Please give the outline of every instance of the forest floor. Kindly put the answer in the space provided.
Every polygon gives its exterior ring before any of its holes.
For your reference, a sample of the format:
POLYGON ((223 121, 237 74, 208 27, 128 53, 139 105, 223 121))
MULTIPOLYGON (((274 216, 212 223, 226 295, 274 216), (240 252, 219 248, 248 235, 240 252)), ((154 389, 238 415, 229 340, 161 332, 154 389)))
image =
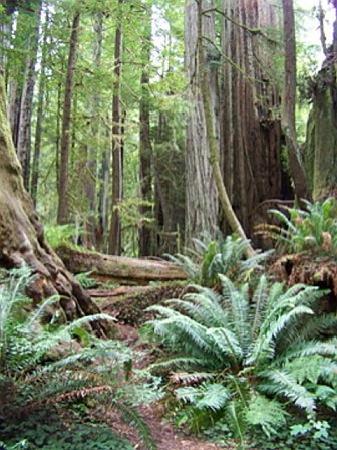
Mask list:
MULTIPOLYGON (((147 406, 139 407, 139 413, 150 429, 152 437, 156 444, 158 450, 219 450, 223 449, 230 450, 234 450, 237 446, 230 445, 221 447, 213 443, 208 442, 201 438, 189 435, 175 428, 165 417, 165 408, 162 403, 158 402, 147 406)), ((136 368, 143 368, 153 360, 151 353, 152 349, 141 342, 137 327, 125 324, 117 323, 117 338, 122 341, 135 351, 141 352, 141 359, 135 362, 136 368)), ((127 425, 121 418, 119 414, 114 408, 109 411, 104 410, 104 422, 111 426, 114 432, 126 439, 133 445, 135 450, 149 450, 143 446, 135 428, 127 425)), ((94 413, 95 418, 102 417, 103 412, 98 409, 94 413)))

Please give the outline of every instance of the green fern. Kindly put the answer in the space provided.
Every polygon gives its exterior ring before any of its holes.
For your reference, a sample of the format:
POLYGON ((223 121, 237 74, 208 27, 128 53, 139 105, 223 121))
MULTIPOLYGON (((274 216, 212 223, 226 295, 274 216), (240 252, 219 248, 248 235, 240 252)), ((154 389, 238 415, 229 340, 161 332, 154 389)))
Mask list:
POLYGON ((210 236, 205 235, 203 240, 194 239, 195 250, 187 250, 188 255, 178 254, 174 256, 168 255, 169 259, 183 268, 193 282, 206 286, 212 287, 219 282, 219 274, 226 275, 238 281, 246 280, 255 272, 262 267, 262 265, 270 255, 272 251, 260 253, 258 252, 253 256, 247 259, 245 256, 249 241, 237 238, 233 236, 228 236, 224 239, 213 240, 210 236))
POLYGON ((58 298, 48 299, 33 311, 29 301, 24 297, 24 289, 31 279, 31 272, 26 266, 3 276, 0 292, 0 414, 7 423, 16 417, 45 408, 50 408, 54 405, 72 402, 90 397, 105 405, 123 409, 123 416, 134 425, 139 427, 139 433, 148 449, 155 447, 148 430, 134 409, 135 395, 149 400, 161 398, 162 394, 159 388, 160 380, 143 372, 133 372, 132 383, 126 384, 133 357, 132 352, 119 342, 99 340, 89 333, 86 334, 87 345, 79 349, 78 344, 74 346, 74 335, 90 323, 98 320, 111 321, 115 319, 105 313, 82 317, 68 324, 60 325, 41 325, 40 320, 44 313, 44 309, 52 303, 57 302, 58 298), (63 347, 64 356, 54 355, 57 348, 63 347), (121 376, 124 372, 124 382, 121 376), (26 310, 22 307, 27 305, 26 310))
MULTIPOLYGON (((317 288, 300 284, 287 289, 280 283, 269 284, 265 276, 261 277, 254 294, 249 293, 248 284, 237 288, 228 277, 219 274, 222 290, 220 295, 207 288, 194 286, 195 293, 185 295, 183 299, 168 300, 164 306, 154 306, 147 309, 157 315, 147 323, 172 357, 151 365, 152 370, 176 370, 170 378, 183 385, 176 389, 176 397, 198 410, 207 409, 217 417, 222 414, 231 422, 239 437, 248 426, 259 426, 268 434, 274 433, 286 420, 285 403, 290 403, 309 414, 313 413, 321 401, 317 391, 318 384, 333 387, 337 380, 336 361, 337 353, 337 339, 322 340, 320 333, 335 323, 336 317, 323 316, 321 324, 315 313, 319 300, 326 293, 317 288), (207 374, 208 379, 198 378, 199 373, 207 374), (182 378, 179 371, 185 371, 182 378)), ((333 400, 329 403, 335 407, 333 400)))
POLYGON ((296 208, 283 208, 284 212, 279 210, 273 209, 269 211, 275 219, 280 223, 280 226, 272 225, 264 225, 257 227, 257 233, 274 240, 278 246, 282 251, 295 253, 304 251, 317 252, 321 254, 336 255, 337 245, 337 202, 335 198, 329 198, 322 202, 311 203, 306 200, 304 210, 296 208))

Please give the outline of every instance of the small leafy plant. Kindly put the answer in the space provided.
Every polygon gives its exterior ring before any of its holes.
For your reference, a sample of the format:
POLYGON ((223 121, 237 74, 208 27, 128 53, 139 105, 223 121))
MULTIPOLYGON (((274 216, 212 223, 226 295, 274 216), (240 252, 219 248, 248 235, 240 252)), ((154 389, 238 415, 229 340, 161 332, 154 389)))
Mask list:
POLYGON ((273 208, 270 212, 280 225, 265 224, 257 227, 257 233, 275 241, 278 247, 283 251, 290 253, 296 253, 305 251, 317 253, 321 255, 336 255, 337 249, 337 200, 334 198, 329 198, 322 202, 311 203, 305 200, 306 210, 295 208, 283 208, 285 212, 273 208))
POLYGON ((335 410, 335 400, 330 404, 318 391, 324 386, 330 393, 330 402, 334 396, 337 374, 337 339, 320 340, 321 332, 337 322, 336 316, 316 316, 314 311, 323 292, 314 287, 298 285, 286 290, 280 282, 270 285, 263 275, 253 295, 251 305, 248 283, 237 289, 227 276, 219 275, 223 292, 219 294, 208 288, 195 286, 196 293, 188 294, 182 299, 168 300, 165 306, 156 305, 147 309, 157 314, 157 318, 149 321, 154 333, 171 356, 152 365, 152 370, 171 372, 170 379, 176 397, 190 416, 190 423, 198 427, 211 424, 210 417, 214 420, 224 417, 243 446, 246 429, 260 428, 269 436, 286 424, 289 412, 288 404, 314 418, 319 403, 335 410))

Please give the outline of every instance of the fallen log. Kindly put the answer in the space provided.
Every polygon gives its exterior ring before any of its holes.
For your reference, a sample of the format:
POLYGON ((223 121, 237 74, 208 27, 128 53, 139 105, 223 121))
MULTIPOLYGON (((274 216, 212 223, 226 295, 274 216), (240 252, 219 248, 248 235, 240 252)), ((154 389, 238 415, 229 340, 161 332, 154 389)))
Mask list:
POLYGON ((81 250, 67 246, 61 246, 56 249, 57 254, 62 260, 69 271, 73 273, 90 272, 92 277, 101 281, 107 281, 116 280, 119 282, 142 284, 146 284, 151 281, 162 281, 183 280, 187 280, 187 275, 182 268, 172 263, 162 260, 141 259, 125 257, 107 255, 94 252, 81 250))
POLYGON ((185 293, 190 292, 193 288, 188 287, 186 283, 181 281, 177 281, 153 286, 139 286, 124 292, 121 289, 120 295, 114 296, 105 295, 100 299, 97 300, 102 311, 115 317, 119 322, 134 325, 140 325, 153 316, 153 314, 144 311, 147 307, 164 301, 168 299, 177 298, 181 298, 185 293))

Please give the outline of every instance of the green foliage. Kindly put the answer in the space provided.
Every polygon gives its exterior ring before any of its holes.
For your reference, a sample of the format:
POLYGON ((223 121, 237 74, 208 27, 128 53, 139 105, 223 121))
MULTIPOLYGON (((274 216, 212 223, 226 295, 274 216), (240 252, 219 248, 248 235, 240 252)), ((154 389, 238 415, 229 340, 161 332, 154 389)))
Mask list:
POLYGON ((321 329, 337 323, 336 316, 327 318, 323 316, 318 327, 315 312, 323 292, 314 287, 296 285, 286 290, 280 282, 270 285, 263 275, 251 299, 248 284, 238 288, 226 276, 218 275, 222 285, 221 295, 206 287, 194 286, 195 293, 186 294, 183 299, 168 300, 165 305, 147 308, 158 316, 147 323, 152 326, 153 332, 171 356, 152 365, 150 369, 161 372, 176 371, 171 378, 177 399, 188 406, 199 419, 197 427, 201 426, 204 419, 203 411, 214 418, 225 417, 231 429, 243 445, 246 431, 258 427, 270 436, 286 424, 288 416, 287 405, 292 405, 313 418, 319 404, 335 409, 336 405, 331 397, 337 380, 336 372, 337 339, 321 340, 321 329))
MULTIPOLYGON (((136 404, 132 384, 125 390, 123 381, 132 369, 132 352, 118 341, 100 340, 87 331, 89 323, 99 320, 111 321, 115 319, 105 313, 82 317, 68 324, 60 325, 52 322, 44 326, 39 322, 46 308, 58 302, 58 298, 49 299, 35 310, 28 307, 28 302, 22 292, 31 279, 30 270, 24 267, 10 273, 2 281, 0 297, 0 413, 6 423, 12 425, 17 416, 43 409, 49 410, 55 405, 70 403, 89 398, 96 399, 99 403, 125 411, 126 421, 132 416, 132 423, 139 428, 139 432, 148 448, 154 448, 149 432, 134 408, 136 404), (87 345, 81 347, 75 342, 74 337, 80 337, 82 344, 87 345), (27 311, 23 310, 22 305, 27 305, 27 311)), ((152 377, 150 385, 146 373, 135 372, 132 378, 138 389, 138 394, 151 399, 148 391, 156 386, 156 379, 152 377)), ((160 394, 155 390, 156 399, 160 394)), ((80 446, 76 448, 92 448, 80 446)), ((43 448, 58 448, 52 446, 43 448)))
POLYGON ((5 437, 7 445, 3 445, 5 450, 17 450, 22 449, 33 450, 37 449, 52 450, 72 450, 76 449, 87 450, 101 449, 122 450, 131 450, 132 446, 114 434, 108 426, 102 424, 82 422, 74 420, 70 423, 63 423, 54 411, 48 413, 46 412, 41 412, 34 414, 34 416, 12 424, 3 431, 3 436, 5 437), (24 436, 24 440, 14 446, 11 439, 6 440, 6 436, 15 436, 16 440, 21 436, 24 436))
POLYGON ((70 244, 74 245, 78 240, 80 236, 80 231, 75 225, 71 224, 65 225, 55 225, 57 226, 47 225, 45 228, 45 237, 48 242, 52 248, 56 248, 64 244, 70 244))
POLYGON ((169 256, 172 261, 183 267, 193 282, 206 286, 212 287, 219 282, 219 274, 226 275, 232 279, 239 281, 247 280, 252 274, 261 268, 261 264, 267 259, 271 252, 258 253, 254 256, 246 258, 245 255, 249 242, 233 236, 228 236, 224 239, 212 240, 211 236, 204 236, 203 240, 194 239, 195 250, 189 250, 190 256, 179 254, 175 256, 169 256))
POLYGON ((285 212, 278 210, 271 210, 272 215, 279 221, 281 226, 271 225, 260 226, 257 232, 275 240, 279 248, 283 251, 295 253, 305 251, 316 253, 323 255, 336 255, 337 245, 337 201, 333 198, 329 198, 323 202, 310 203, 306 201, 306 209, 302 210, 297 208, 285 208, 285 212))
POLYGON ((90 277, 90 276, 92 273, 92 271, 88 271, 90 272, 83 272, 76 275, 75 276, 75 277, 78 282, 84 289, 88 289, 96 287, 98 283, 97 282, 94 278, 90 277))

